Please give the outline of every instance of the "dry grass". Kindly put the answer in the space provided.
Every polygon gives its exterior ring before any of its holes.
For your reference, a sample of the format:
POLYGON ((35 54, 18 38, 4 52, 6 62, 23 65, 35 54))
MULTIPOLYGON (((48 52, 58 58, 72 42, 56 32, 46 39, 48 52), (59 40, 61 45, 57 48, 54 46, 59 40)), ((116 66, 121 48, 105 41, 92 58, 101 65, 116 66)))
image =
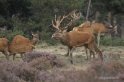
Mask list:
MULTIPOLYGON (((72 65, 69 61, 69 57, 66 57, 65 55, 67 52, 67 47, 62 45, 56 46, 50 46, 44 45, 46 46, 42 45, 37 45, 36 49, 34 50, 37 51, 47 52, 49 53, 56 54, 56 56, 60 58, 60 59, 65 61, 67 64, 67 66, 60 69, 64 70, 67 69, 65 70, 69 69, 68 70, 75 68, 73 69, 86 69, 89 64, 90 61, 86 60, 84 59, 86 59, 86 55, 83 47, 78 47, 73 53, 74 64, 72 65)), ((101 45, 100 50, 103 50, 103 54, 111 54, 109 53, 115 54, 119 54, 121 58, 118 60, 124 62, 124 47, 118 46, 119 47, 114 47, 106 46, 108 47, 102 46, 101 45)), ((16 55, 16 57, 15 61, 23 62, 20 56, 21 55, 16 55)), ((5 60, 5 56, 1 53, 0 54, 0 59, 1 59, 5 60)), ((10 58, 10 61, 12 61, 12 55, 10 58)), ((96 56, 97 58, 97 55, 96 56)))

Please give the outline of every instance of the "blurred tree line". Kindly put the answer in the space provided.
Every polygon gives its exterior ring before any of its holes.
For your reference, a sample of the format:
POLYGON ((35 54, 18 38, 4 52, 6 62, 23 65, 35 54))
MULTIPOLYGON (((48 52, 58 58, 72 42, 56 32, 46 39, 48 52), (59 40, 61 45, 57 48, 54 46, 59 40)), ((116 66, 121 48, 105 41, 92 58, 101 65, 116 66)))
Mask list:
MULTIPOLYGON (((56 29, 52 28, 51 22, 54 18, 55 13, 57 16, 67 14, 73 11, 74 10, 76 10, 82 13, 82 17, 81 19, 77 21, 75 25, 78 25, 84 22, 86 16, 88 5, 89 0, 0 0, 0 37, 5 36, 9 39, 11 40, 14 36, 18 34, 23 35, 26 37, 31 38, 31 32, 32 30, 34 32, 39 31, 40 36, 41 40, 49 40, 52 34, 55 30, 56 29), (7 29, 7 31, 2 31, 2 29, 7 29)), ((91 0, 90 10, 89 17, 88 17, 90 21, 95 20, 98 22, 101 22, 105 20, 107 21, 113 25, 118 24, 119 27, 118 32, 119 30, 119 35, 118 37, 122 38, 122 32, 124 28, 123 22, 124 16, 123 17, 124 9, 124 0, 91 0)), ((71 26, 70 30, 72 28, 71 26)))

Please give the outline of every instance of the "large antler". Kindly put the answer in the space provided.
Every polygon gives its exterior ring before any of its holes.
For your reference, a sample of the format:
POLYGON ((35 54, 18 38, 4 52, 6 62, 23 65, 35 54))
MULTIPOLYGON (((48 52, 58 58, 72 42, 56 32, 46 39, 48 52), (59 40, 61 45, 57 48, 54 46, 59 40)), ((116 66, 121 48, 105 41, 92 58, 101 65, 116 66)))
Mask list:
POLYGON ((55 14, 55 20, 56 26, 53 22, 53 21, 52 19, 52 24, 54 28, 59 29, 59 27, 62 21, 67 17, 68 17, 68 15, 66 16, 64 15, 61 19, 61 17, 60 15, 57 19, 55 14))
POLYGON ((70 22, 65 28, 66 28, 70 26, 74 23, 79 19, 80 19, 81 15, 81 13, 76 13, 76 11, 72 11, 70 14, 71 18, 72 18, 70 22))

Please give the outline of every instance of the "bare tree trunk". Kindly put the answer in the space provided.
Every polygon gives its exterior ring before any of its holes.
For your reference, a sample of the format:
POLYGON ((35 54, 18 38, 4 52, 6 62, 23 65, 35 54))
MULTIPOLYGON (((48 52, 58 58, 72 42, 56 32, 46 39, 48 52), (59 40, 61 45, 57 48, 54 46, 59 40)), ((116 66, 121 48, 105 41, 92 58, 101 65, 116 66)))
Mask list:
POLYGON ((89 0, 88 9, 87 10, 86 21, 88 21, 89 12, 91 4, 91 0, 89 0))

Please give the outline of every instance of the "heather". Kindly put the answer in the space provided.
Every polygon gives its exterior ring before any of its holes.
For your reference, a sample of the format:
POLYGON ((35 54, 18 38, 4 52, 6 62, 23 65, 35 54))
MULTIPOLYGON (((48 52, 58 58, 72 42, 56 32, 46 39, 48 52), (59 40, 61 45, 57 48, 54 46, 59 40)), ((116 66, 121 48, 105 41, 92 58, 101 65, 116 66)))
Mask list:
POLYGON ((45 52, 37 51, 32 51, 34 52, 30 52, 26 54, 25 61, 26 61, 33 65, 36 64, 36 63, 39 64, 37 63, 41 64, 40 63, 45 65, 43 66, 47 65, 48 66, 49 65, 54 67, 55 66, 60 67, 65 66, 65 65, 64 61, 63 61, 58 58, 53 54, 45 52), (40 59, 39 60, 39 58, 40 58, 40 59), (41 63, 41 62, 42 62, 43 63, 41 63), (35 64, 33 64, 33 63, 34 63, 35 64))
MULTIPOLYGON (((86 69, 78 69, 74 67, 70 69, 68 69, 71 64, 67 63, 57 56, 57 55, 45 52, 38 51, 34 51, 26 54, 26 56, 27 62, 15 61, 10 61, 6 62, 5 60, 0 59, 0 82, 123 82, 124 80, 124 64, 120 61, 115 58, 111 59, 111 54, 107 58, 105 54, 103 59, 107 59, 103 61, 97 60, 99 59, 94 59, 90 61, 89 62, 86 69)), ((77 64, 76 62, 73 66, 77 64)), ((82 63, 83 65, 83 62, 82 63)))
POLYGON ((61 71, 58 69, 54 69, 50 74, 49 72, 49 76, 47 75, 46 77, 48 78, 44 80, 46 81, 44 82, 123 82, 124 80, 124 65, 121 63, 117 61, 113 61, 105 62, 106 63, 99 61, 92 61, 86 70, 78 70, 74 69, 67 71, 63 70, 65 71, 61 71))

